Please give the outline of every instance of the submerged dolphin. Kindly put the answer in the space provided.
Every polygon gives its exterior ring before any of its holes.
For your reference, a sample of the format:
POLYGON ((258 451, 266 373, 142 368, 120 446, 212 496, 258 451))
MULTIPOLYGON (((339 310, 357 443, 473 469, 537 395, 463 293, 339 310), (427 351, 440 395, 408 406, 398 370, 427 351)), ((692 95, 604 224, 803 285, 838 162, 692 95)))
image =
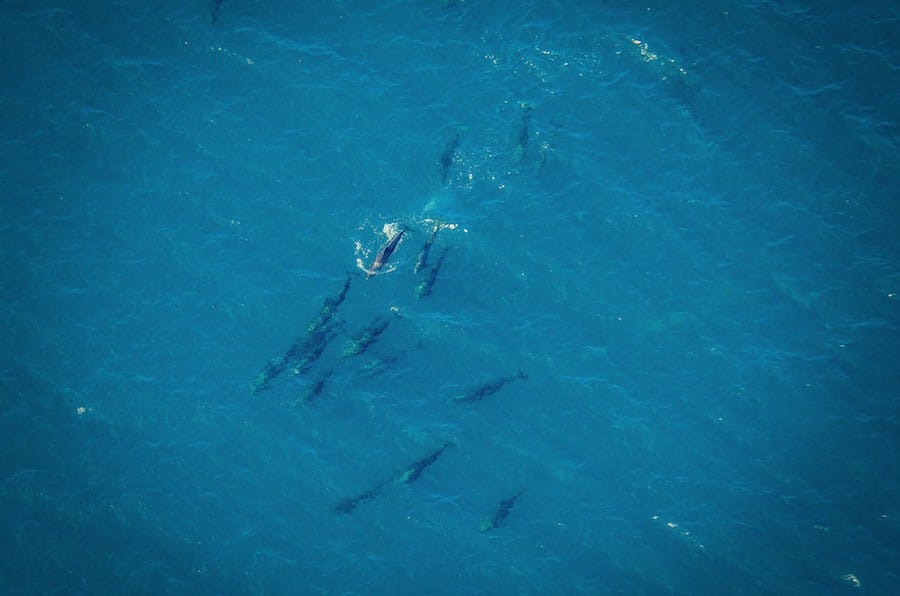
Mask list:
POLYGON ((436 239, 437 234, 440 228, 439 224, 435 224, 428 238, 422 248, 417 258, 417 261, 414 268, 414 273, 418 273, 421 269, 427 265, 427 261, 430 250, 436 239))
POLYGON ((457 132, 454 136, 441 155, 439 162, 441 166, 441 177, 443 185, 447 183, 450 169, 453 163, 459 142, 459 133, 457 132))
POLYGON ((349 341, 341 354, 342 358, 347 358, 364 353, 371 345, 375 343, 391 322, 392 319, 379 315, 373 322, 364 328, 349 341))
POLYGON ((297 399, 291 404, 295 406, 312 403, 316 399, 321 396, 325 388, 330 377, 331 377, 335 369, 331 369, 322 375, 297 399))
POLYGON ((326 328, 331 322, 338 308, 345 299, 349 289, 352 277, 349 273, 338 295, 326 298, 325 302, 316 317, 311 321, 307 327, 307 334, 311 334, 326 328))
POLYGON ((422 458, 413 463, 407 470, 393 478, 380 482, 359 495, 341 501, 333 508, 336 513, 350 513, 359 505, 376 497, 385 488, 390 484, 398 485, 411 483, 418 479, 427 468, 431 466, 452 443, 448 441, 442 446, 432 451, 422 458))
POLYGON ((528 379, 527 375, 521 370, 516 374, 498 378, 487 382, 472 389, 465 394, 454 397, 452 401, 460 403, 463 402, 475 402, 495 393, 510 381, 517 379, 528 379))
POLYGON ((483 519, 480 525, 480 531, 483 533, 497 527, 506 519, 517 499, 524 493, 524 489, 508 498, 501 501, 497 509, 492 516, 487 517, 483 519))
POLYGON ((518 144, 520 155, 520 159, 523 158, 527 149, 529 140, 529 124, 534 106, 529 104, 521 103, 520 106, 524 111, 521 121, 521 126, 518 139, 518 144))
POLYGON ((382 482, 374 486, 366 491, 355 497, 346 499, 337 504, 334 509, 336 513, 350 513, 359 505, 372 499, 379 494, 384 487, 386 483, 382 482))
POLYGON ((217 23, 219 19, 219 15, 221 7, 223 0, 214 0, 211 13, 212 22, 213 24, 217 23))
POLYGON ((405 484, 413 482, 418 479, 425 470, 432 465, 451 444, 449 441, 442 446, 434 450, 424 457, 412 464, 412 466, 397 477, 393 484, 405 484))
POLYGON ((425 280, 416 287, 416 294, 417 298, 422 298, 430 295, 437 278, 438 273, 447 254, 448 250, 445 248, 437 260, 435 264, 428 269, 428 274, 425 280))

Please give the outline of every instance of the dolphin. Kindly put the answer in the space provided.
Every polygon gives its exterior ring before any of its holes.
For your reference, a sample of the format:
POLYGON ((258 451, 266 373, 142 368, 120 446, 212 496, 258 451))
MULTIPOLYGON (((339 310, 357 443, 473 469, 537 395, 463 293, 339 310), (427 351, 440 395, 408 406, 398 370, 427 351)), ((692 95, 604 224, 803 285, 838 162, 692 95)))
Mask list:
POLYGON ((448 440, 443 446, 434 450, 419 460, 413 463, 411 467, 398 476, 393 482, 397 485, 411 483, 418 479, 425 470, 432 465, 451 444, 448 440))
POLYGON ((294 406, 310 403, 322 394, 329 379, 335 370, 331 369, 319 377, 306 391, 303 395, 293 402, 294 406))
POLYGON ((447 183, 449 175, 449 171, 453 163, 459 142, 459 133, 457 132, 454 136, 441 155, 439 161, 441 168, 441 177, 443 185, 447 183))
POLYGON ((373 275, 386 264, 397 247, 406 231, 405 229, 400 229, 400 231, 395 234, 388 241, 378 252, 373 262, 366 272, 369 276, 373 275))
POLYGON ((531 117, 531 113, 534 109, 534 106, 529 104, 521 103, 520 106, 524 111, 522 118, 521 128, 519 132, 518 145, 523 158, 525 153, 526 152, 529 140, 529 124, 531 117))
POLYGON ((397 351, 387 356, 373 359, 360 366, 357 371, 358 374, 365 377, 372 377, 384 372, 401 358, 402 352, 397 351))
POLYGON ((455 397, 451 400, 458 403, 467 402, 476 402, 495 393, 510 381, 517 379, 528 379, 527 375, 521 370, 516 374, 498 378, 484 383, 472 389, 464 394, 455 397))
POLYGON ((335 506, 334 510, 338 513, 350 513, 359 505, 372 499, 379 494, 386 484, 387 483, 382 482, 357 496, 343 500, 335 506))
POLYGON ((386 330, 392 319, 379 315, 373 322, 363 329, 354 337, 350 340, 341 354, 344 359, 364 353, 371 345, 375 343, 381 334, 386 330))
POLYGON ((336 513, 350 513, 359 505, 376 497, 389 484, 398 485, 411 483, 418 479, 426 469, 432 465, 441 455, 451 443, 449 441, 442 446, 430 452, 425 456, 412 464, 407 470, 393 478, 380 482, 359 495, 341 501, 333 508, 336 513))
POLYGON ((431 248, 436 239, 437 234, 440 228, 439 224, 435 224, 428 239, 423 246, 417 258, 417 261, 414 268, 414 273, 418 273, 421 269, 427 265, 427 259, 431 248))
POLYGON ((480 532, 484 533, 499 526, 506 518, 509 514, 513 506, 519 497, 524 493, 524 489, 515 494, 501 501, 497 509, 492 516, 487 517, 483 519, 480 525, 480 532))
POLYGON ((325 302, 317 315, 309 324, 306 331, 307 334, 312 334, 327 327, 330 323, 336 313, 337 309, 345 299, 351 283, 352 276, 348 274, 347 278, 338 294, 334 296, 326 298, 325 302))
POLYGON ((429 268, 427 278, 416 287, 416 294, 417 298, 422 298, 430 295, 433 286, 436 281, 439 270, 447 254, 448 249, 444 249, 437 261, 434 265, 429 268))
POLYGON ((331 324, 328 328, 317 330, 313 333, 307 335, 302 344, 303 348, 300 352, 300 356, 294 360, 292 368, 292 374, 296 376, 306 373, 320 357, 329 343, 339 332, 339 326, 331 324))
POLYGON ((214 0, 211 13, 212 23, 214 24, 218 23, 220 10, 223 0, 214 0))

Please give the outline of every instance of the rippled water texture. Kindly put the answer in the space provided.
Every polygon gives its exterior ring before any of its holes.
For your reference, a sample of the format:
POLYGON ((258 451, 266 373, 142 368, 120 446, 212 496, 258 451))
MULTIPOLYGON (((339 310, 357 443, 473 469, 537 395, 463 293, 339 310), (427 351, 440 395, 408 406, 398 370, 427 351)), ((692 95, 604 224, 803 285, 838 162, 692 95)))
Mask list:
POLYGON ((900 305, 897 186, 900 90, 900 11, 896 3, 730 2, 252 2, 77 2, 0 0, 0 275, 0 551, 0 585, 12 594, 891 594, 900 586, 898 309, 900 305))

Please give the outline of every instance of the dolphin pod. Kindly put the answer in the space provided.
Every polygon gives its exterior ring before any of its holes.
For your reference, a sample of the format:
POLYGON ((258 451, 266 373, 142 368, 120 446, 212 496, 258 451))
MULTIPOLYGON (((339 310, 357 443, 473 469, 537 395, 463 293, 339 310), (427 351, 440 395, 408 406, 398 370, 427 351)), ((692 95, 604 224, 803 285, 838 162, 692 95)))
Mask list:
MULTIPOLYGON (((301 396, 293 401, 291 405, 309 404, 322 395, 325 387, 335 371, 335 367, 355 356, 365 353, 371 345, 375 343, 393 319, 379 315, 368 325, 362 329, 352 338, 346 344, 337 362, 326 372, 320 375, 306 390, 301 396)), ((307 371, 318 358, 328 342, 316 342, 304 357, 295 362, 293 369, 293 374, 301 374, 307 371)))
MULTIPOLYGON (((268 388, 287 369, 297 376, 306 373, 317 362, 332 339, 343 331, 343 323, 336 319, 338 309, 346 299, 353 276, 349 274, 337 294, 327 297, 319 311, 308 324, 303 335, 294 342, 284 354, 267 362, 251 385, 251 392, 255 394, 268 388)), ((355 356, 363 354, 378 341, 393 319, 380 314, 349 339, 329 368, 311 381, 292 403, 296 405, 309 404, 318 399, 331 381, 336 368, 355 356)), ((415 461, 400 473, 395 473, 356 495, 339 501, 332 507, 335 513, 352 513, 361 505, 374 499, 390 487, 413 483, 438 461, 453 442, 447 441, 415 461)), ((416 298, 422 298, 430 295, 449 248, 443 247, 436 259, 432 260, 434 246, 441 229, 456 229, 458 224, 443 223, 434 219, 426 219, 423 223, 431 225, 427 237, 418 254, 413 271, 416 276, 424 270, 415 289, 416 298)), ((358 257, 357 264, 367 278, 383 272, 411 228, 401 222, 384 225, 386 240, 368 266, 358 257)), ((496 393, 512 381, 529 377, 521 370, 514 374, 489 379, 451 398, 452 403, 476 403, 496 393)), ((494 512, 482 520, 479 528, 482 533, 498 527, 505 521, 525 489, 500 501, 494 512)), ((456 132, 445 147, 438 160, 442 184, 448 183, 460 141, 460 133, 456 132)), ((526 152, 529 142, 529 125, 534 107, 520 102, 522 112, 516 147, 520 158, 526 152)), ((396 354, 360 366, 358 373, 373 375, 392 365, 400 354, 396 354)), ((222 0, 214 0, 212 21, 217 22, 222 0)))
POLYGON ((325 347, 334 335, 332 323, 338 308, 347 296, 352 276, 348 275, 341 289, 337 295, 327 298, 319 312, 308 325, 305 334, 291 345, 289 349, 281 356, 270 361, 265 365, 251 385, 251 393, 255 394, 269 387, 276 377, 288 367, 293 369, 294 374, 302 374, 319 358, 325 347))

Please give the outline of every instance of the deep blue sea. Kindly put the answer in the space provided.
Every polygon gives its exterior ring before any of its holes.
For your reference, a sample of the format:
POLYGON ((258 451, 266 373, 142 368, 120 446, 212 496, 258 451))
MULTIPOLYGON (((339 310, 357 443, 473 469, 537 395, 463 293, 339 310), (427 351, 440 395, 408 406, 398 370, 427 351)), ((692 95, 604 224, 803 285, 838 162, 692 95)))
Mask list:
POLYGON ((658 1, 168 1, 0 0, 0 592, 7 594, 415 595, 450 594, 891 595, 900 587, 900 3, 793 0, 658 1))

